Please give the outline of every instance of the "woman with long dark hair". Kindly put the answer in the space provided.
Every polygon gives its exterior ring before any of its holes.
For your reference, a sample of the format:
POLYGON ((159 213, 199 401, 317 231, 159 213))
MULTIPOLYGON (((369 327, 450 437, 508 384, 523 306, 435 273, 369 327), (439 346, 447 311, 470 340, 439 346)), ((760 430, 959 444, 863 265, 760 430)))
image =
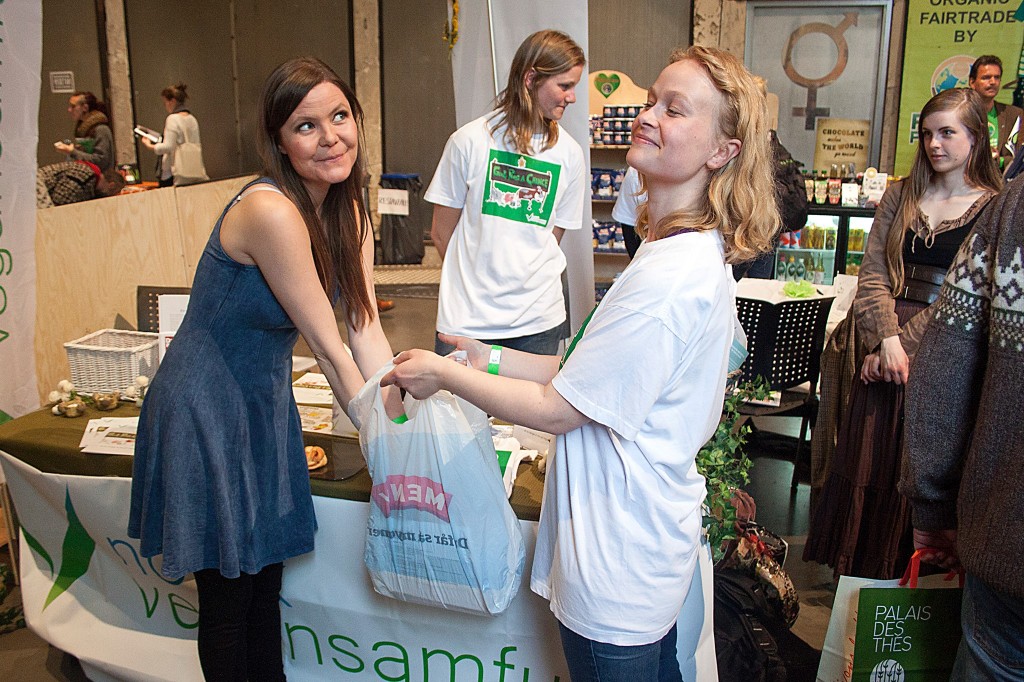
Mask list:
POLYGON ((912 359, 931 316, 929 305, 936 299, 947 269, 986 204, 1003 185, 990 153, 986 115, 978 94, 967 88, 940 92, 926 103, 919 116, 919 146, 909 176, 891 186, 880 201, 865 249, 856 296, 847 324, 855 324, 860 344, 870 351, 860 364, 860 380, 853 383, 846 412, 842 417, 827 477, 812 519, 804 559, 832 565, 837 574, 886 579, 898 576, 912 553, 909 503, 897 490, 903 450, 903 398, 912 359))
POLYGON ((129 535, 140 539, 143 556, 162 555, 161 574, 172 580, 194 572, 199 595, 198 653, 207 680, 283 680, 279 595, 284 560, 311 551, 316 525, 298 412, 291 391, 291 353, 301 332, 341 404, 346 406, 370 375, 393 356, 377 317, 372 281, 373 241, 362 193, 361 110, 352 90, 322 61, 303 57, 282 64, 269 77, 262 91, 257 138, 263 176, 247 185, 225 208, 199 261, 187 313, 150 387, 141 414, 134 463, 129 535), (332 304, 339 302, 353 354, 345 350, 332 304))

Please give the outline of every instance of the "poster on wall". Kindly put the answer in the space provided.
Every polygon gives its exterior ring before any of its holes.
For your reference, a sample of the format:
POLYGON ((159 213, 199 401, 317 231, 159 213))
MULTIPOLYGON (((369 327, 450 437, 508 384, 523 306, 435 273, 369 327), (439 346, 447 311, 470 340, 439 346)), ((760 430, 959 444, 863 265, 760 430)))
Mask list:
POLYGON ((41 84, 41 2, 0 3, 0 369, 0 422, 19 416, 39 406, 39 397, 36 387, 34 351, 35 309, 35 199, 34 186, 38 129, 38 106, 41 84))
POLYGON ((895 165, 896 175, 906 175, 912 163, 916 149, 919 112, 928 99, 939 92, 956 87, 968 87, 969 69, 975 59, 983 54, 994 54, 1003 61, 1003 87, 996 98, 996 102, 1011 103, 1024 32, 1024 27, 1014 19, 1014 14, 1021 5, 1021 0, 993 0, 983 3, 939 3, 934 0, 909 0, 895 165))
POLYGON ((871 131, 871 121, 833 118, 817 118, 816 139, 813 167, 819 169, 830 169, 833 164, 853 164, 857 169, 867 168, 867 152, 871 131))
MULTIPOLYGON (((890 23, 890 3, 886 0, 850 0, 827 5, 815 1, 748 2, 747 16, 745 62, 749 69, 766 80, 768 90, 779 97, 778 133, 781 143, 808 169, 818 169, 814 163, 819 118, 865 120, 869 122, 871 134, 867 140, 866 157, 870 165, 878 164, 881 126, 870 123, 881 121, 890 23)), ((856 170, 865 170, 862 163, 856 170)))

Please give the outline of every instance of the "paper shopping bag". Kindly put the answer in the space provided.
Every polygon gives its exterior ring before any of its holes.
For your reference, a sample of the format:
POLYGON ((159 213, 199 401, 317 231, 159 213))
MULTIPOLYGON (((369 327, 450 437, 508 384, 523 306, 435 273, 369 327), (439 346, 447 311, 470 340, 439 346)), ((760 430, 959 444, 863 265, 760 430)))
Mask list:
MULTIPOLYGON (((871 579, 849 576, 841 576, 837 588, 816 678, 817 682, 846 682, 856 679, 873 679, 867 674, 854 678, 855 646, 858 640, 857 633, 860 593, 867 589, 900 589, 900 579, 884 580, 871 579)), ((960 595, 956 581, 947 581, 940 574, 920 578, 917 589, 931 591, 946 589, 959 599, 960 595)), ((958 616, 954 625, 959 628, 958 616)), ((910 676, 907 680, 916 679, 910 676)), ((955 644, 952 648, 955 654, 955 644)))
POLYGON ((905 586, 863 588, 859 592, 853 672, 853 680, 901 680, 907 682, 945 682, 949 679, 961 637, 960 613, 962 589, 931 588, 917 585, 920 551, 915 553, 908 571, 901 583, 910 583, 905 586))

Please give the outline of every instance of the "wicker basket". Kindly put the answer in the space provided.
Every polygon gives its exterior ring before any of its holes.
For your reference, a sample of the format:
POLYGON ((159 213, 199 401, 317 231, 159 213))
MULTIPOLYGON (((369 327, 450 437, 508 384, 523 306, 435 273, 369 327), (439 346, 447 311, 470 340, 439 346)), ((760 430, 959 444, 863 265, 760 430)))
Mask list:
POLYGON ((105 329, 64 344, 69 360, 71 380, 79 392, 102 392, 123 391, 134 384, 135 377, 142 375, 152 379, 157 369, 158 361, 158 334, 150 333, 105 329))

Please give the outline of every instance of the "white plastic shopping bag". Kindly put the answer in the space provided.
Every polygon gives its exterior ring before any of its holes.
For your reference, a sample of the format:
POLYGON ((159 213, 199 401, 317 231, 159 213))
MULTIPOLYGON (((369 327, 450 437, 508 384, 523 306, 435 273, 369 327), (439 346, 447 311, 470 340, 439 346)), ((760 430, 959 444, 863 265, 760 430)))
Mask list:
POLYGON ((482 411, 444 390, 420 402, 407 395, 405 405, 408 421, 397 425, 387 417, 381 397, 380 378, 394 366, 390 362, 366 383, 349 407, 360 423, 360 444, 373 482, 364 559, 377 593, 406 601, 483 614, 497 614, 506 609, 518 591, 525 562, 524 543, 519 524, 507 500, 486 415, 482 411))

